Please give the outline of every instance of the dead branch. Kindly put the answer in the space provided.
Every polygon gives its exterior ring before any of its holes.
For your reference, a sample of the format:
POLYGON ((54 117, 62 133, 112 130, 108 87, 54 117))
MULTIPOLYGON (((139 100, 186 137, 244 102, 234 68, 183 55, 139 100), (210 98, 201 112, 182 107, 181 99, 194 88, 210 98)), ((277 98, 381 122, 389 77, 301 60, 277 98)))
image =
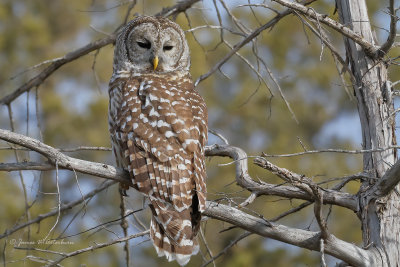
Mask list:
MULTIPOLYGON (((275 17, 249 34, 241 41, 235 44, 228 54, 227 53, 223 59, 222 59, 216 64, 206 73, 202 75, 196 80, 195 85, 196 86, 202 81, 206 79, 210 76, 216 71, 220 69, 220 67, 228 61, 238 50, 258 36, 260 33, 269 28, 271 28, 284 17, 293 13, 292 9, 288 9, 278 14, 275 17)), ((315 0, 311 1, 306 1, 307 5, 308 4, 315 1, 315 0)))
MULTIPOLYGON (((254 163, 259 166, 268 170, 275 174, 281 178, 293 183, 300 188, 293 187, 287 190, 293 190, 293 188, 297 189, 297 193, 301 192, 301 196, 296 198, 301 199, 312 201, 316 200, 309 187, 311 183, 308 178, 306 179, 301 175, 295 173, 283 168, 281 168, 273 164, 264 158, 260 157, 254 158, 254 163), (303 181, 305 184, 302 185, 303 181)), ((323 204, 333 204, 348 208, 354 211, 358 211, 358 204, 357 197, 350 194, 334 190, 328 189, 324 189, 323 204)), ((263 190, 259 190, 257 193, 262 194, 263 190)), ((261 185, 260 188, 264 187, 264 182, 262 187, 261 185)))
POLYGON ((314 9, 310 8, 298 3, 294 2, 290 2, 286 0, 271 0, 278 3, 286 7, 296 11, 306 16, 316 20, 326 25, 340 33, 346 37, 351 39, 362 47, 370 57, 374 58, 378 57, 379 48, 374 45, 358 34, 349 28, 342 24, 330 18, 326 15, 321 14, 317 13, 314 9))
POLYGON ((59 211, 63 212, 76 206, 83 202, 86 199, 88 199, 107 188, 116 183, 115 181, 107 181, 94 190, 86 194, 81 198, 78 199, 74 201, 69 202, 65 204, 61 204, 60 209, 58 210, 54 210, 45 214, 41 214, 37 216, 37 217, 33 219, 18 225, 16 225, 12 228, 11 229, 7 229, 4 233, 0 235, 0 239, 1 239, 8 236, 13 233, 30 225, 33 224, 41 222, 44 219, 57 215, 59 211))
POLYGON ((293 185, 302 190, 310 195, 314 195, 311 186, 313 183, 310 178, 306 177, 306 176, 295 173, 284 168, 281 168, 273 164, 267 160, 263 158, 257 158, 253 160, 255 164, 265 169, 269 170, 269 171, 285 181, 293 185))
POLYGON ((120 182, 131 183, 129 176, 129 174, 122 169, 115 168, 106 164, 91 162, 67 156, 56 149, 30 137, 25 136, 20 134, 5 130, 0 129, 0 139, 28 148, 43 155, 53 166, 57 160, 57 162, 59 167, 67 169, 74 170, 79 172, 96 176, 104 178, 112 179, 120 182))
POLYGON ((94 42, 90 43, 85 46, 80 48, 65 55, 64 56, 52 61, 53 62, 37 75, 31 79, 26 83, 11 93, 0 99, 0 104, 8 105, 14 100, 22 94, 40 85, 54 72, 62 66, 83 56, 91 52, 101 48, 114 42, 117 35, 113 34, 112 35, 105 37, 94 42))
MULTIPOLYGON (((236 209, 212 202, 208 202, 208 208, 204 215, 228 222, 252 232, 302 247, 319 251, 319 244, 320 234, 278 225, 271 225, 261 218, 254 217, 236 209)), ((0 130, 0 138, 9 142, 20 145, 40 153, 49 159, 50 164, 55 164, 56 160, 59 166, 64 166, 64 168, 73 169, 80 172, 118 181, 125 181, 127 174, 111 166, 82 160, 66 156, 56 149, 46 145, 39 141, 23 135, 4 130, 0 130)), ((235 160, 236 164, 236 178, 239 185, 252 192, 257 192, 258 195, 264 194, 269 195, 278 195, 290 198, 296 198, 305 199, 311 201, 315 200, 313 196, 306 192, 293 186, 278 186, 255 181, 249 176, 247 168, 247 155, 243 150, 227 145, 222 146, 218 145, 214 145, 206 148, 206 152, 207 156, 228 156, 235 160)), ((352 245, 337 239, 330 234, 326 240, 324 252, 351 263, 360 263, 362 258, 370 260, 366 252, 352 245), (342 250, 346 250, 345 254, 342 250)), ((323 200, 324 203, 330 203, 346 207, 356 211, 357 208, 357 201, 355 197, 349 194, 327 189, 324 189, 323 200)), ((59 210, 55 210, 23 224, 16 226, 0 236, 2 238, 10 234, 31 224, 36 223, 48 217, 56 215, 59 210)), ((116 182, 114 181, 108 181, 105 185, 77 200, 61 206, 59 211, 63 211, 77 205, 86 199, 116 182)), ((291 172, 292 177, 298 179, 295 174, 291 172)), ((266 159, 258 158, 262 162, 266 159)))
POLYGON ((399 183, 400 181, 400 161, 398 160, 384 175, 382 178, 377 181, 375 185, 365 192, 365 195, 369 195, 371 198, 375 199, 383 197, 387 195, 392 192, 399 183))
POLYGON ((390 26, 389 34, 386 42, 380 47, 378 52, 379 52, 381 57, 385 56, 387 53, 392 47, 394 43, 396 37, 397 27, 397 22, 399 19, 396 15, 396 10, 394 7, 394 0, 390 0, 389 3, 390 26))
MULTIPOLYGON (((129 174, 122 169, 116 168, 110 165, 82 160, 67 156, 56 149, 45 144, 35 139, 23 135, 0 129, 0 139, 28 148, 41 154, 48 159, 50 164, 54 166, 56 159, 60 168, 72 170, 82 173, 130 184, 129 174)), ((289 198, 294 198, 313 201, 313 196, 293 186, 279 186, 262 182, 257 182, 252 179, 248 173, 247 160, 247 155, 242 149, 227 145, 214 145, 206 147, 206 156, 226 156, 230 157, 236 161, 236 181, 242 187, 257 195, 274 195, 289 198)), ((355 196, 347 193, 326 189, 324 196, 324 203, 337 205, 348 208, 354 211, 358 211, 358 204, 355 196)), ((25 169, 35 169, 48 168, 48 163, 41 165, 34 165, 29 163, 25 165, 25 169)), ((16 165, 12 166, 15 170, 16 165)), ((266 159, 259 159, 263 161, 266 159)))
POLYGON ((333 153, 354 154, 361 154, 375 152, 381 152, 393 149, 399 149, 400 147, 400 146, 387 146, 389 147, 385 147, 370 149, 359 149, 355 150, 337 149, 328 149, 312 150, 308 150, 300 152, 285 154, 268 154, 263 152, 262 155, 264 157, 289 157, 300 156, 309 154, 324 153, 333 153))
POLYGON ((208 265, 212 262, 213 262, 220 257, 225 254, 226 254, 229 249, 235 245, 240 241, 245 238, 251 235, 253 233, 247 231, 241 235, 237 238, 230 242, 230 244, 225 247, 225 248, 216 255, 202 265, 201 267, 204 267, 208 265))
POLYGON ((66 253, 61 257, 57 260, 46 266, 51 267, 51 266, 55 266, 62 261, 70 257, 76 256, 76 255, 102 248, 119 243, 123 243, 134 238, 140 237, 143 236, 148 235, 150 231, 148 230, 147 230, 140 233, 135 234, 125 237, 121 238, 105 243, 99 243, 95 245, 82 249, 78 250, 68 253, 66 253))
MULTIPOLYGON (((1 99, 0 100, 0 105, 8 105, 14 100, 22 94, 40 85, 54 72, 62 66, 92 52, 115 42, 116 37, 118 28, 114 33, 108 36, 98 40, 90 43, 80 48, 68 53, 62 57, 52 60, 50 65, 37 75, 31 79, 29 81, 1 99)), ((168 16, 175 15, 186 10, 200 0, 188 0, 184 1, 180 1, 175 5, 169 8, 165 8, 160 12, 155 15, 158 16, 168 16)))
POLYGON ((165 16, 163 17, 173 16, 177 15, 179 13, 184 12, 188 9, 193 5, 198 2, 200 1, 198 0, 187 0, 185 1, 177 1, 179 2, 175 5, 171 7, 165 8, 163 8, 161 12, 158 13, 154 16, 165 16))
POLYGON ((21 162, 17 163, 0 163, 0 171, 5 171, 9 172, 14 171, 29 170, 46 171, 53 170, 55 169, 54 165, 53 165, 49 163, 26 162, 21 162))
MULTIPOLYGON (((320 242, 321 236, 320 232, 315 232, 292 228, 281 225, 266 223, 264 219, 253 216, 229 206, 208 201, 207 204, 207 209, 203 214, 212 218, 230 223, 253 233, 300 247, 316 251, 320 251, 320 242)), ((376 266, 376 255, 369 251, 363 250, 355 245, 341 240, 330 234, 326 240, 324 249, 325 253, 331 255, 348 263, 354 266, 365 266, 366 261, 367 262, 372 264, 369 266, 376 266)))

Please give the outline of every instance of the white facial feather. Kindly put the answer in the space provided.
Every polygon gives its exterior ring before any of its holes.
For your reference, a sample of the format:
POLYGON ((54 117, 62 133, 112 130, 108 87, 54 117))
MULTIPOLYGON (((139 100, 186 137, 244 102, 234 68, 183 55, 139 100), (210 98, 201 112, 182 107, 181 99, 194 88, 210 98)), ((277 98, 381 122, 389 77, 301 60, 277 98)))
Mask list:
POLYGON ((122 72, 126 71, 138 73, 165 73, 175 71, 188 71, 190 66, 190 57, 188 45, 183 30, 176 23, 164 18, 143 16, 135 19, 128 23, 119 34, 117 39, 114 58, 114 73, 122 72), (154 71, 154 57, 158 57, 159 62, 157 67, 154 71))

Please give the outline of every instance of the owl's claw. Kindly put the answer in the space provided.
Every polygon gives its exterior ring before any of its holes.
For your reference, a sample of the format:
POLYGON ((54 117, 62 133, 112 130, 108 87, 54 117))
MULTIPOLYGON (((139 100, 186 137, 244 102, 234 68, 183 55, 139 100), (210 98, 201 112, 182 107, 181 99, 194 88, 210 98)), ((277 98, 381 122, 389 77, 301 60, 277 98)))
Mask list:
POLYGON ((127 193, 127 188, 124 188, 127 186, 125 186, 121 184, 120 183, 119 192, 120 194, 125 197, 129 197, 129 195, 127 193))

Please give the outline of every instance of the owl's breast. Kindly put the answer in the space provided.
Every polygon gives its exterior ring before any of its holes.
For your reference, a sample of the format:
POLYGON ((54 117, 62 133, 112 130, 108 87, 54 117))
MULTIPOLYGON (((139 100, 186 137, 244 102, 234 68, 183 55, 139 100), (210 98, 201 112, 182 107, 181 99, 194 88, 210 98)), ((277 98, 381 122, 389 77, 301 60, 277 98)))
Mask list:
POLYGON ((144 76, 140 77, 133 77, 127 82, 123 91, 123 98, 121 104, 119 120, 120 129, 128 139, 133 139, 142 148, 155 156, 164 163, 172 158, 186 158, 197 151, 201 151, 204 144, 204 131, 206 131, 206 120, 198 116, 201 111, 197 106, 193 104, 193 85, 189 79, 169 79, 158 76, 144 76))

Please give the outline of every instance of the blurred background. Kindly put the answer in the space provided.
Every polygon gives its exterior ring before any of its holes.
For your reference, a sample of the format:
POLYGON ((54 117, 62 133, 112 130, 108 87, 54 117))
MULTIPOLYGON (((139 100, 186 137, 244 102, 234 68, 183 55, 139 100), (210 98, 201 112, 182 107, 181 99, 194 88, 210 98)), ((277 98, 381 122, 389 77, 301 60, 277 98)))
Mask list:
MULTIPOLYGON (((262 32, 255 42, 247 44, 218 71, 199 84, 197 88, 206 101, 209 111, 209 128, 225 136, 231 145, 241 147, 250 155, 291 153, 317 149, 336 148, 349 150, 361 148, 361 132, 355 99, 349 81, 343 84, 329 50, 321 47, 321 42, 305 27, 297 16, 291 15, 284 18, 270 30, 262 32), (289 110, 269 73, 273 74, 293 112, 289 110)), ((111 33, 122 23, 129 7, 134 1, 88 0, 0 0, 0 98, 4 97, 36 75, 47 66, 45 61, 57 58, 111 33)), ((42 84, 17 98, 9 107, 0 105, 0 128, 11 130, 10 110, 15 131, 43 141, 53 147, 66 149, 83 146, 110 147, 107 120, 108 98, 108 82, 112 72, 113 45, 108 45, 60 68, 42 84)), ((57 259, 59 255, 13 248, 10 240, 41 240, 56 226, 48 238, 63 238, 71 244, 34 246, 42 249, 69 252, 122 237, 122 232, 118 222, 109 223, 90 231, 82 232, 106 222, 118 219, 120 215, 118 187, 114 185, 94 197, 84 205, 79 205, 62 214, 56 225, 56 216, 18 231, 0 241, 0 257, 5 266, 41 266, 40 258, 57 259)), ((244 36, 275 16, 274 11, 266 8, 245 6, 264 1, 218 1, 204 0, 177 17, 176 21, 187 31, 192 61, 191 73, 194 80, 210 70, 244 36)), ((58 208, 56 171, 24 171, 20 172, 0 172, 0 235, 13 226, 58 208), (27 215, 24 195, 30 208, 27 215), (25 194, 21 184, 24 180, 25 194)), ((251 235, 235 245, 215 261, 215 266, 319 266, 319 254, 258 236, 251 235)), ((273 163, 312 178, 317 182, 362 172, 362 155, 330 153, 319 153, 299 157, 271 158, 273 163)), ((239 203, 250 195, 235 183, 234 164, 227 164, 231 160, 220 158, 208 158, 207 164, 209 200, 232 201, 239 203)), ((61 202, 65 203, 79 198, 102 183, 103 179, 69 171, 59 170, 58 177, 61 202)), ((329 231, 348 242, 361 244, 360 224, 355 214, 339 207, 326 207, 325 214, 329 214, 329 231)), ((62 266, 124 266, 125 258, 122 244, 117 244, 63 260, 62 266)), ((210 252, 216 255, 244 232, 239 229, 228 229, 231 225, 213 220, 203 223, 202 231, 210 252)), ((177 266, 157 256, 147 236, 130 241, 133 266, 177 266)), ((303 202, 262 196, 249 206, 247 212, 271 219, 303 202)), ((367 1, 372 25, 379 43, 386 40, 389 19, 385 11, 389 1, 367 1)), ((313 211, 311 206, 278 222, 289 226, 317 231, 318 227, 313 219, 313 211)), ((177 2, 173 1, 138 0, 128 19, 140 14, 152 15, 177 2)), ((115 164, 110 150, 65 152, 70 156, 87 160, 115 164)), ((250 173, 253 179, 280 184, 281 180, 250 162, 250 173)), ((311 6, 317 11, 338 20, 334 1, 320 0, 311 6)), ((129 217, 130 233, 142 232, 138 219, 148 226, 149 210, 136 212, 137 219, 129 217)), ((0 162, 16 162, 15 154, 6 142, 0 142, 0 162)), ((201 240, 201 252, 191 260, 188 266, 202 266, 211 256, 201 240)), ((142 198, 131 189, 128 207, 132 211, 143 208, 142 198)), ((34 152, 18 151, 19 161, 44 161, 34 152)), ((332 32, 331 41, 344 56, 343 38, 332 32)), ((344 190, 354 194, 360 185, 355 181, 348 184, 344 190)), ((389 69, 391 81, 400 80, 398 69, 389 69)), ((209 144, 222 143, 219 138, 210 133, 209 144)), ((329 266, 336 260, 328 257, 329 266)), ((395 49, 391 53, 395 55, 400 51, 395 49)), ((323 185, 331 188, 332 182, 323 185)))

